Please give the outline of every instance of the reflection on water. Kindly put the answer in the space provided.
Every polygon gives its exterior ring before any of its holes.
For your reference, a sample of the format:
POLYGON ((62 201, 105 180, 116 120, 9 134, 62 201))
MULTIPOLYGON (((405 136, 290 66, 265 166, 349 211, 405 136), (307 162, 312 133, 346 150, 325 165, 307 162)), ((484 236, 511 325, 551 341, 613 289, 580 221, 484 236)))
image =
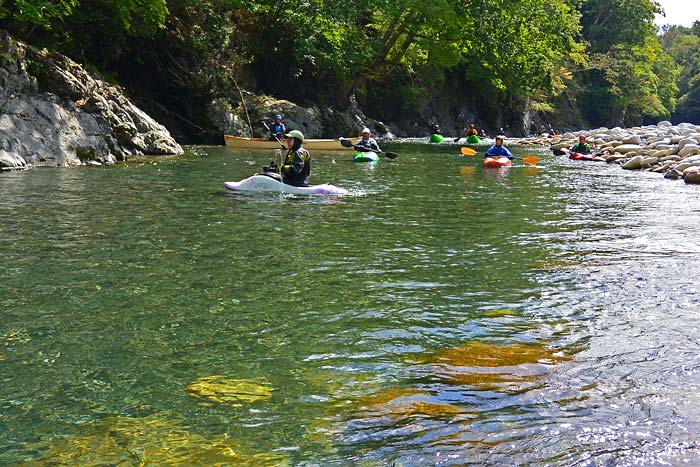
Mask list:
POLYGON ((223 180, 241 180, 269 161, 270 154, 197 147, 183 158, 132 161, 116 167, 40 170, 0 175, 0 220, 3 242, 0 258, 0 465, 324 465, 403 466, 446 465, 693 465, 700 462, 695 433, 700 429, 699 398, 700 261, 697 188, 604 164, 579 164, 543 153, 537 167, 515 164, 504 172, 484 170, 478 158, 461 157, 458 145, 401 144, 393 148, 401 157, 366 167, 336 154, 314 153, 313 183, 330 183, 350 189, 357 197, 235 196, 224 192, 223 180))

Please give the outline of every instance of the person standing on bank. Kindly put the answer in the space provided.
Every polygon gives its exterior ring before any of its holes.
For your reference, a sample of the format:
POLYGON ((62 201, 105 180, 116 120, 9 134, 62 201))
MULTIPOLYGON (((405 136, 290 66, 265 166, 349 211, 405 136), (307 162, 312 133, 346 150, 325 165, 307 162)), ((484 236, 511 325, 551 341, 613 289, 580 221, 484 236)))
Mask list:
POLYGON ((295 186, 308 186, 308 180, 311 170, 311 158, 310 154, 302 145, 304 141, 304 134, 298 130, 293 130, 284 135, 288 149, 281 168, 281 173, 284 183, 295 186))
POLYGON ((513 159, 513 155, 509 149, 503 146, 504 141, 505 137, 502 135, 498 135, 495 139, 495 145, 491 146, 487 151, 484 157, 506 157, 511 160, 513 159))

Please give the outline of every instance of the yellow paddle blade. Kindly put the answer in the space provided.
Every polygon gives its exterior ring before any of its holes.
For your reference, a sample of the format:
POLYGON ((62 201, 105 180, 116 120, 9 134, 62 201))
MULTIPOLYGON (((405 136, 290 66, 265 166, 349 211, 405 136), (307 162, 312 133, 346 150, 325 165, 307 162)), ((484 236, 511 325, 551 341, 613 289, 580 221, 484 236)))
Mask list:
POLYGON ((527 164, 529 164, 534 165, 538 163, 540 159, 538 157, 534 156, 527 156, 523 158, 523 161, 527 164))
POLYGON ((470 148, 466 147, 461 147, 460 150, 463 155, 469 156, 473 156, 477 154, 478 153, 474 150, 470 148))

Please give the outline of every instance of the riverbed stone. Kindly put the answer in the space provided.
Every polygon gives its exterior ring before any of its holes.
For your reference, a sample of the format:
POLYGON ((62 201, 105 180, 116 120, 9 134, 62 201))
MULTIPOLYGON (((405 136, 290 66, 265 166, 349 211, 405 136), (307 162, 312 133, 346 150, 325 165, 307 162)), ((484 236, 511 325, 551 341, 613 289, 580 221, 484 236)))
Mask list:
POLYGON ((679 171, 682 172, 689 167, 691 167, 692 163, 683 161, 677 164, 676 164, 674 168, 679 171))
POLYGON ((633 157, 629 160, 625 162, 622 166, 623 169, 632 170, 636 170, 641 168, 643 160, 644 160, 644 156, 639 155, 633 157))
POLYGON ((695 168, 695 170, 691 170, 686 173, 685 173, 683 177, 685 182, 689 184, 700 184, 700 168, 695 168))
POLYGON ((629 153, 633 151, 638 151, 642 149, 641 145, 635 144, 620 144, 622 145, 615 146, 615 151, 621 153, 621 154, 625 154, 629 153))
POLYGON ((664 178, 673 180, 677 180, 684 177, 682 172, 675 169, 672 169, 665 173, 664 178))
POLYGON ((642 160, 641 165, 640 163, 640 168, 648 168, 653 166, 657 164, 660 158, 656 157, 647 157, 645 156, 642 160))
POLYGON ((680 157, 684 157, 692 155, 697 154, 700 152, 700 145, 696 144, 686 144, 683 148, 679 150, 678 154, 680 157))

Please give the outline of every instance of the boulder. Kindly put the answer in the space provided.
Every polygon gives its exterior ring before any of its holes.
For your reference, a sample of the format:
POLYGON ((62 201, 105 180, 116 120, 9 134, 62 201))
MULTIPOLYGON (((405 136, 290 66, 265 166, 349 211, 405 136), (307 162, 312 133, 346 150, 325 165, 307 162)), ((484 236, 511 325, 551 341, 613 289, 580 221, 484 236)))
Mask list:
POLYGON ((631 135, 622 139, 622 143, 626 145, 639 145, 641 142, 641 137, 638 135, 631 135))
POLYGON ((672 169, 665 173, 664 178, 668 179, 675 180, 679 179, 683 177, 683 173, 675 169, 672 169))
POLYGON ((0 170, 13 170, 27 168, 26 161, 20 156, 18 154, 10 153, 4 150, 0 150, 0 170))
POLYGON ((633 151, 639 151, 643 148, 640 145, 636 144, 620 144, 622 145, 615 146, 614 151, 622 154, 626 154, 633 151))
POLYGON ((684 178, 685 183, 692 184, 700 184, 700 169, 691 171, 685 173, 683 178, 684 178))
POLYGON ((625 162, 622 166, 623 169, 631 170, 635 170, 640 169, 645 158, 644 156, 640 155, 633 157, 629 160, 625 162))
POLYGON ((24 160, 27 167, 79 165, 89 160, 105 163, 126 159, 130 154, 163 155, 180 155, 185 151, 170 135, 168 131, 135 105, 117 88, 90 75, 82 67, 65 56, 37 49, 11 38, 7 33, 0 31, 0 99, 2 110, 0 114, 0 148, 15 156, 14 161, 24 160))
POLYGON ((698 154, 699 151, 700 153, 700 145, 694 144, 686 144, 678 153, 679 157, 684 157, 689 156, 694 154, 698 154))

